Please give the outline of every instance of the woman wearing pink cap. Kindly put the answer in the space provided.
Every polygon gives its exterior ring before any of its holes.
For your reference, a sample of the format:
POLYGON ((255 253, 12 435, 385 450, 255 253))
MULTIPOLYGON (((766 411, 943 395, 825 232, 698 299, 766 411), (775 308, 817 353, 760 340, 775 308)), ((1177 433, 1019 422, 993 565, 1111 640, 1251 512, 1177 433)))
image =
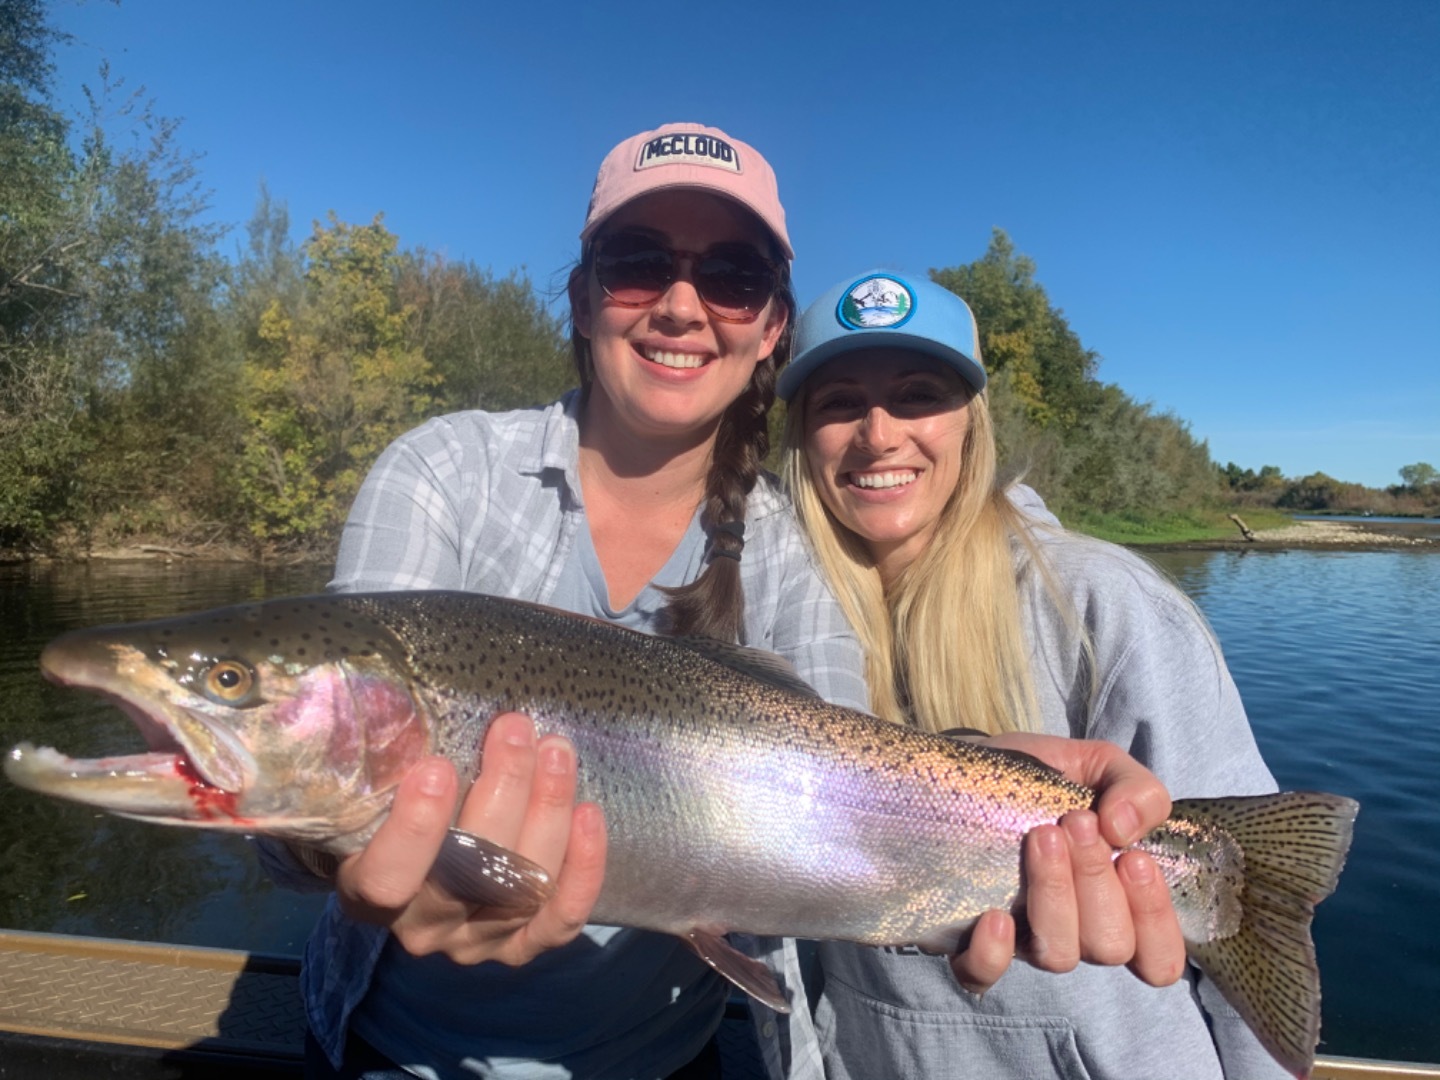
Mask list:
MULTIPOLYGON (((547 604, 653 632, 707 634, 779 652, 828 700, 864 708, 863 657, 842 613, 816 573, 778 485, 761 468, 777 374, 788 357, 790 245, 773 171, 754 149, 714 128, 674 123, 624 141, 601 164, 582 235, 582 255, 569 280, 574 353, 581 386, 548 407, 503 414, 471 412, 437 418, 395 441, 368 476, 347 523, 331 588, 350 591, 433 588, 480 591, 547 604)), ((312 1075, 383 1076, 400 1066, 423 1077, 718 1076, 711 1037, 719 1024, 729 987, 674 937, 585 923, 604 876, 604 824, 596 806, 574 806, 574 752, 562 738, 537 739, 526 717, 498 717, 486 738, 483 770, 461 802, 455 771, 441 758, 419 765, 403 782, 390 817, 366 850, 340 866, 332 900, 308 945, 303 980, 314 1044, 312 1075), (556 898, 528 922, 498 921, 459 903, 425 878, 450 823, 527 856, 558 876, 556 898)), ((1052 885, 1030 917, 1071 950, 1092 954, 1094 920, 1080 921, 1080 911, 1129 908, 1107 858, 1073 864, 1063 838, 1031 851, 1031 880, 1052 885)), ((1055 739, 1043 754, 1085 782, 1108 785, 1102 813, 1137 832, 1169 812, 1158 782, 1110 747, 1055 739)), ((760 1007, 756 1018, 772 1075, 819 1076, 819 1059, 806 1008, 786 1022, 760 1007)), ((997 934, 957 960, 956 970, 970 983, 987 986, 1010 961, 1009 938, 997 934)), ((801 986, 793 942, 752 942, 793 991, 801 986)), ((1166 960, 1179 935, 1142 929, 1139 943, 1118 960, 1166 960)))

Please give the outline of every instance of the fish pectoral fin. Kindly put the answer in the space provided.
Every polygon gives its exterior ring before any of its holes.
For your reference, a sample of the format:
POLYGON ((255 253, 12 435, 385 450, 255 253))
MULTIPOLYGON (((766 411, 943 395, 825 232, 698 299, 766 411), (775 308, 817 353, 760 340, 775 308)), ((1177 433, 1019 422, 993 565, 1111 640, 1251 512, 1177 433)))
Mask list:
POLYGON ((332 853, 311 845, 299 842, 287 841, 285 845, 300 864, 313 874, 327 881, 333 881, 337 874, 340 861, 339 857, 332 853))
POLYGON ((451 827, 431 869, 430 878, 465 903, 493 912, 498 916, 521 917, 536 913, 553 895, 555 887, 550 875, 539 865, 516 853, 473 834, 451 827))
POLYGON ((694 927, 683 937, 702 960, 723 977, 747 994, 779 1013, 789 1014, 791 1006, 769 968, 759 961, 745 955, 728 943, 721 934, 694 927))

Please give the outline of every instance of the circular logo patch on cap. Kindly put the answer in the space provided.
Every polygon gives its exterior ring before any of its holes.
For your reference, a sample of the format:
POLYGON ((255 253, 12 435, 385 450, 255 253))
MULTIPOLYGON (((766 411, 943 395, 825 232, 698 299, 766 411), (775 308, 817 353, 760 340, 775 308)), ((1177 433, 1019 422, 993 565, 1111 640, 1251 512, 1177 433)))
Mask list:
POLYGON ((906 322, 913 313, 915 302, 914 292, 901 280, 883 275, 870 275, 851 286, 842 297, 836 314, 841 323, 853 329, 894 328, 906 322))

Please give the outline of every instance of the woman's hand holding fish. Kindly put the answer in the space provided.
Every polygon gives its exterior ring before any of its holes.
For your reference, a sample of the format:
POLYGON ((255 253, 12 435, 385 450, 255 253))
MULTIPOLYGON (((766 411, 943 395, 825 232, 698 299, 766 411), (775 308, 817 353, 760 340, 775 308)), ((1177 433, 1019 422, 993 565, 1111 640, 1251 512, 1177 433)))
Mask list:
POLYGON ((1097 810, 1069 813, 1058 825, 1040 826, 1027 834, 1025 846, 1026 914, 1030 932, 1017 954, 1015 921, 1007 912, 987 911, 976 925, 966 950, 951 959, 959 983, 973 992, 983 992, 998 980, 1016 954, 1046 971, 1067 972, 1081 962, 1110 965, 1126 964, 1145 982, 1162 987, 1176 981, 1184 969, 1185 949, 1167 887, 1152 859, 1141 852, 1127 852, 1114 860, 1112 850, 1130 844, 1169 817, 1170 799, 1162 783, 1116 745, 1100 740, 1077 740, 1032 734, 1007 734, 986 740, 987 745, 1025 752, 1062 771, 1068 778, 1100 791, 1097 810))
POLYGON ((458 783, 454 768, 443 758, 433 757, 417 765, 401 784, 389 817, 365 850, 343 862, 336 881, 341 907, 353 918, 386 926, 409 952, 420 956, 439 951, 458 963, 472 964, 491 959, 514 965, 524 964, 541 952, 570 942, 583 928, 604 881, 605 831, 601 810, 594 804, 575 805, 575 755, 570 743, 556 736, 537 741, 532 722, 521 714, 503 714, 495 719, 486 735, 480 772, 455 819, 458 783), (552 897, 532 917, 503 917, 462 903, 426 877, 453 821, 460 829, 533 860, 549 873, 556 886, 552 897))

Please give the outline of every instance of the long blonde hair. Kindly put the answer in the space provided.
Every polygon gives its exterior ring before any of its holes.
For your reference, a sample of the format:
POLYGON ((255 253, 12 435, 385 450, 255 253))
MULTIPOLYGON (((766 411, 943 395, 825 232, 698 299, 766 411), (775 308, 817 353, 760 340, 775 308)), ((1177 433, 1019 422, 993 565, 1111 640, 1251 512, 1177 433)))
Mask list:
POLYGON ((864 542, 825 508, 803 452, 806 396, 802 389, 790 403, 783 452, 783 471, 799 520, 808 535, 818 561, 864 649, 872 709, 879 717, 934 732, 962 726, 992 733, 1014 730, 1038 730, 1040 723, 1026 640, 1022 632, 1015 543, 1021 545, 1027 572, 1040 572, 1052 597, 1059 599, 1031 535, 1031 523, 1014 507, 996 480, 996 445, 985 393, 972 396, 959 478, 926 551, 895 580, 888 594, 864 542))

